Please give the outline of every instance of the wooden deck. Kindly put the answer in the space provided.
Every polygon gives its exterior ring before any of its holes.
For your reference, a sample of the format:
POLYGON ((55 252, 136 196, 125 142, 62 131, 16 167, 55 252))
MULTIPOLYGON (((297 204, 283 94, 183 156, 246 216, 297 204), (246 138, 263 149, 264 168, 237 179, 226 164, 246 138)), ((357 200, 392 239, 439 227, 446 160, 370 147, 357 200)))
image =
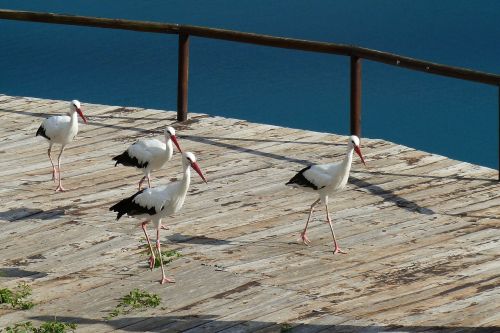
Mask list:
MULTIPOLYGON (((346 138, 337 135, 265 125, 193 113, 188 123, 175 123, 174 112, 81 103, 90 124, 80 124, 80 134, 63 155, 65 193, 55 193, 44 139, 34 136, 43 117, 65 112, 69 102, 0 95, 0 288, 15 286, 25 280, 33 289, 34 309, 23 311, 0 307, 0 328, 28 319, 36 323, 54 318, 79 324, 77 332, 369 332, 500 332, 500 194, 496 171, 376 139, 362 139, 362 147, 368 169, 355 156, 349 188, 333 198, 330 208, 339 240, 348 255, 332 255, 331 235, 322 209, 316 212, 308 234, 313 243, 309 248, 296 242, 299 233, 304 226, 309 206, 316 198, 312 195, 284 187, 284 183, 307 163, 340 160, 344 155, 346 138), (136 220, 125 218, 117 222, 108 208, 120 198, 133 194, 141 174, 134 169, 113 166, 111 158, 141 136, 161 137, 161 130, 170 123, 177 129, 182 147, 195 153, 210 182, 205 186, 195 174, 186 202, 180 214, 165 221, 171 230, 162 231, 162 247, 180 251, 184 255, 167 266, 167 274, 176 278, 177 284, 159 285, 160 270, 147 270, 147 257, 142 251, 143 235, 136 220), (118 299, 136 287, 161 295, 160 307, 117 317, 108 321, 102 319, 118 304, 118 299)), ((169 166, 154 174, 153 186, 180 176, 180 155, 175 155, 169 166)))

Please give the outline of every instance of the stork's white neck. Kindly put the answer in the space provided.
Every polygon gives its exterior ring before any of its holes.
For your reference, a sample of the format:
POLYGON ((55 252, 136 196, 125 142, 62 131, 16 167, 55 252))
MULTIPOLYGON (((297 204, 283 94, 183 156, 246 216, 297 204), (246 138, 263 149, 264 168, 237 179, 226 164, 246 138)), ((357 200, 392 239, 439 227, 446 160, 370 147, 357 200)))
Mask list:
POLYGON ((180 193, 181 191, 183 197, 184 196, 187 194, 188 187, 189 189, 191 175, 190 168, 190 164, 183 161, 183 167, 184 171, 183 178, 181 181, 181 188, 180 193))
POLYGON ((349 174, 352 163, 354 148, 355 147, 349 146, 347 150, 346 155, 342 163, 342 167, 345 171, 346 174, 349 174))
POLYGON ((171 138, 170 135, 165 135, 166 149, 165 153, 170 161, 171 156, 172 158, 173 152, 173 143, 171 138))
POLYGON ((77 113, 75 112, 69 112, 69 114, 71 121, 71 126, 76 126, 78 124, 78 120, 77 113))

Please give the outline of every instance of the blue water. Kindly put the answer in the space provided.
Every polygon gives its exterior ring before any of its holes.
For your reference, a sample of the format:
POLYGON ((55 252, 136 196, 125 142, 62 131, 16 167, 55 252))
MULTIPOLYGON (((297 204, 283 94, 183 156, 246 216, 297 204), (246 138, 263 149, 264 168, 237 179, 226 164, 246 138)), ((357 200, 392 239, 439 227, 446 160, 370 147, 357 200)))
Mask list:
MULTIPOLYGON (((283 36, 358 45, 446 64, 500 73, 500 1, 436 0, 315 0, 250 1, 194 0, 74 0, 70 1, 0 0, 2 8, 201 25, 283 36)), ((176 110, 177 60, 177 37, 124 31, 0 20, 0 93, 58 99, 78 99, 87 102, 176 110)), ((262 47, 192 37, 190 50, 189 111, 239 118, 291 127, 345 134, 349 133, 349 59, 344 57, 262 47)), ((376 63, 363 61, 363 136, 382 138, 458 159, 496 168, 498 152, 498 89, 491 86, 425 74, 376 63)))

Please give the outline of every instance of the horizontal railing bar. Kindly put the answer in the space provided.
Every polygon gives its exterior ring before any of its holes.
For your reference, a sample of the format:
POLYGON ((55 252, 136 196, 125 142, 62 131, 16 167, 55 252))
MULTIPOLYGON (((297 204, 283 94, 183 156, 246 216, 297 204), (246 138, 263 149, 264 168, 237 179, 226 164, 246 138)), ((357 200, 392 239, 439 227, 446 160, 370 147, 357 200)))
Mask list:
POLYGON ((231 41, 298 50, 358 57, 391 65, 438 75, 450 77, 492 85, 500 86, 500 75, 440 64, 421 60, 381 51, 349 45, 281 37, 213 28, 165 23, 103 18, 20 11, 0 9, 0 19, 5 19, 38 22, 87 26, 106 28, 158 33, 175 34, 183 33, 200 37, 231 41))
POLYGON ((493 85, 500 86, 500 75, 472 70, 466 68, 450 66, 421 60, 399 55, 381 51, 349 45, 305 40, 241 32, 222 29, 180 25, 179 27, 180 31, 196 36, 217 39, 255 44, 275 47, 341 55, 348 56, 352 56, 396 66, 438 75, 456 78, 493 85))
POLYGON ((61 14, 35 12, 19 11, 0 9, 0 18, 3 19, 25 21, 46 23, 72 25, 95 27, 126 30, 145 32, 173 34, 177 34, 179 29, 179 25, 175 24, 141 21, 92 17, 80 16, 61 14))

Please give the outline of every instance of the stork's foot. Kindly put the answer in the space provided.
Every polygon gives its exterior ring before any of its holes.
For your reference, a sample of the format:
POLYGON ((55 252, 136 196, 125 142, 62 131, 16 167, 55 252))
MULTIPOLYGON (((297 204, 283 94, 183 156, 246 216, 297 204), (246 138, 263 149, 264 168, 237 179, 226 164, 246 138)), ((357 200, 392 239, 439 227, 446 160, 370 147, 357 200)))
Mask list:
POLYGON ((342 254, 346 254, 348 253, 340 249, 341 248, 337 245, 335 245, 335 250, 334 248, 333 254, 337 254, 338 253, 342 254))
POLYGON ((155 258, 153 254, 151 257, 150 255, 149 262, 149 266, 150 270, 153 270, 155 265, 155 258))
POLYGON ((172 278, 168 278, 164 276, 160 282, 161 284, 170 283, 175 283, 175 280, 172 278))
POLYGON ((310 243, 311 245, 311 242, 307 236, 305 231, 300 233, 299 241, 302 241, 302 243, 308 246, 309 246, 310 243))
POLYGON ((56 188, 55 192, 64 192, 67 190, 61 185, 60 185, 56 188))

